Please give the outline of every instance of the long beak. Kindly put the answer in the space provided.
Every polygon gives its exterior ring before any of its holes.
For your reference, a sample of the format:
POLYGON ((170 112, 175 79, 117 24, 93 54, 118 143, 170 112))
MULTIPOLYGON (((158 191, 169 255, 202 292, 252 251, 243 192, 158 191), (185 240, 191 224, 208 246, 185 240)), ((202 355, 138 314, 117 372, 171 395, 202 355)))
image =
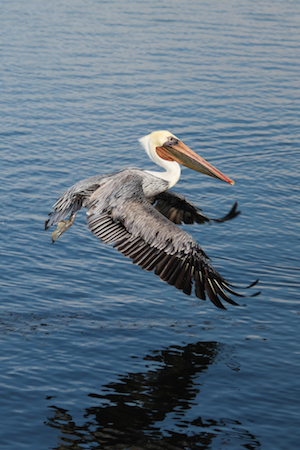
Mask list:
POLYGON ((183 141, 178 140, 177 144, 167 145, 165 144, 161 147, 156 147, 157 154, 164 159, 170 160, 174 160, 183 165, 194 170, 224 181, 234 186, 234 181, 230 179, 217 169, 210 164, 205 160, 198 155, 182 142, 183 141))

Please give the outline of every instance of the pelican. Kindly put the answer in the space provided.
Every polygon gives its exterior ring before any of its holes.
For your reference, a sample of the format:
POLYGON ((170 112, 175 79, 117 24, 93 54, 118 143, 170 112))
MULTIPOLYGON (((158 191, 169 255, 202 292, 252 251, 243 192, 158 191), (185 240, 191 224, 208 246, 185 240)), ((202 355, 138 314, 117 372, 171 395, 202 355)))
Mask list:
MULTIPOLYGON (((188 224, 209 222, 211 220, 222 222, 231 219, 239 214, 236 203, 228 214, 220 219, 210 219, 184 197, 170 190, 179 180, 181 172, 180 164, 199 172, 234 185, 233 181, 194 152, 178 138, 168 131, 156 131, 140 139, 140 143, 152 161, 165 171, 151 171, 134 168, 127 168, 114 173, 93 176, 78 182, 62 194, 54 205, 45 224, 45 230, 58 223, 57 228, 52 234, 53 243, 73 224, 77 213, 83 207, 87 208, 87 224, 92 233, 106 244, 113 244, 116 249, 147 271, 155 270, 155 274, 162 280, 182 291, 187 295, 191 294, 193 284, 196 297, 205 301, 207 295, 216 307, 226 309, 221 299, 233 305, 239 305, 228 295, 244 296, 234 290, 234 286, 224 279, 211 264, 209 258, 192 236, 178 226, 183 223, 188 224), (68 216, 68 220, 63 220, 68 216)), ((248 286, 253 286, 257 281, 248 286)))

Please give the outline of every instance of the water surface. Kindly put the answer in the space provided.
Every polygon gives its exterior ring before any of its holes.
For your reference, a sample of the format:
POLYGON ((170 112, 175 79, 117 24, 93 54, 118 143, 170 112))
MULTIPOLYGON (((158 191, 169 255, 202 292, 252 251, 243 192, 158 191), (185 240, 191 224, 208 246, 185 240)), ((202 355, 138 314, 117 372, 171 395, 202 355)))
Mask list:
POLYGON ((299 448, 300 384, 299 335, 300 304, 299 291, 299 137, 300 63, 299 54, 299 3, 295 1, 235 2, 199 1, 175 2, 68 1, 36 2, 2 1, 1 52, 1 211, 1 272, 0 335, 1 449, 82 449, 91 448, 241 449, 295 449, 299 448), (176 189, 214 218, 224 215, 236 200, 243 214, 230 223, 185 227, 205 249, 222 276, 242 286, 260 277, 261 296, 242 299, 241 306, 223 312, 193 296, 188 297, 135 266, 111 248, 100 243, 87 229, 84 212, 76 218, 76 223, 54 246, 42 227, 55 199, 67 188, 82 178, 131 166, 154 168, 136 139, 156 129, 167 129, 237 182, 235 188, 184 168, 176 189))

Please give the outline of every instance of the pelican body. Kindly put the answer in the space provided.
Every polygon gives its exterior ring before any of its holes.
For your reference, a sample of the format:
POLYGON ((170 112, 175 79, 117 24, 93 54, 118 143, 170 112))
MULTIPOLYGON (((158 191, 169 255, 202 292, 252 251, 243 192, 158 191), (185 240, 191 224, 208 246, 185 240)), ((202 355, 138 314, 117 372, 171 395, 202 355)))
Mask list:
POLYGON ((178 226, 182 223, 188 224, 209 222, 211 220, 222 222, 229 220, 239 214, 236 203, 226 216, 220 219, 210 219, 184 197, 170 190, 178 181, 181 173, 180 164, 233 185, 233 181, 194 152, 169 131, 156 131, 140 139, 140 143, 154 162, 165 170, 157 172, 134 168, 129 168, 105 175, 97 175, 78 182, 62 194, 55 204, 45 224, 45 230, 57 223, 57 229, 52 234, 53 243, 73 224, 77 212, 83 207, 87 208, 87 224, 92 233, 106 244, 114 244, 115 248, 145 270, 153 271, 164 281, 190 295, 194 284, 195 295, 200 299, 205 300, 206 294, 216 307, 225 309, 220 299, 234 305, 238 305, 228 294, 243 296, 232 289, 232 285, 223 278, 211 264, 208 257, 192 236, 178 226), (69 216, 69 220, 62 220, 69 216))

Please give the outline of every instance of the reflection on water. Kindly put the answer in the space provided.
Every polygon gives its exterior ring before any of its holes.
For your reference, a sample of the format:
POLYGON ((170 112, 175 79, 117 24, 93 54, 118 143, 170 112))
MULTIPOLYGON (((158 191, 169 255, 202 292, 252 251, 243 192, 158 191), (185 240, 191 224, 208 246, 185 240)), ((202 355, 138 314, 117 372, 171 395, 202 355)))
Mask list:
POLYGON ((201 392, 201 374, 207 371, 212 363, 216 363, 216 357, 223 352, 225 346, 215 342, 200 342, 181 347, 173 346, 146 356, 144 360, 149 362, 151 369, 143 373, 130 373, 119 377, 119 381, 107 384, 100 393, 92 393, 88 395, 99 400, 99 405, 86 408, 84 415, 84 422, 76 423, 71 411, 55 406, 50 406, 53 413, 46 424, 61 431, 61 442, 55 449, 84 449, 88 444, 90 448, 117 449, 133 448, 138 449, 178 449, 209 448, 213 441, 217 440, 220 444, 231 445, 236 441, 241 446, 248 449, 260 448, 260 444, 257 438, 242 426, 237 418, 226 419, 220 418, 203 419, 196 416, 191 422, 186 416, 196 402, 196 396, 201 392), (168 427, 168 418, 171 414, 175 424, 168 427))

